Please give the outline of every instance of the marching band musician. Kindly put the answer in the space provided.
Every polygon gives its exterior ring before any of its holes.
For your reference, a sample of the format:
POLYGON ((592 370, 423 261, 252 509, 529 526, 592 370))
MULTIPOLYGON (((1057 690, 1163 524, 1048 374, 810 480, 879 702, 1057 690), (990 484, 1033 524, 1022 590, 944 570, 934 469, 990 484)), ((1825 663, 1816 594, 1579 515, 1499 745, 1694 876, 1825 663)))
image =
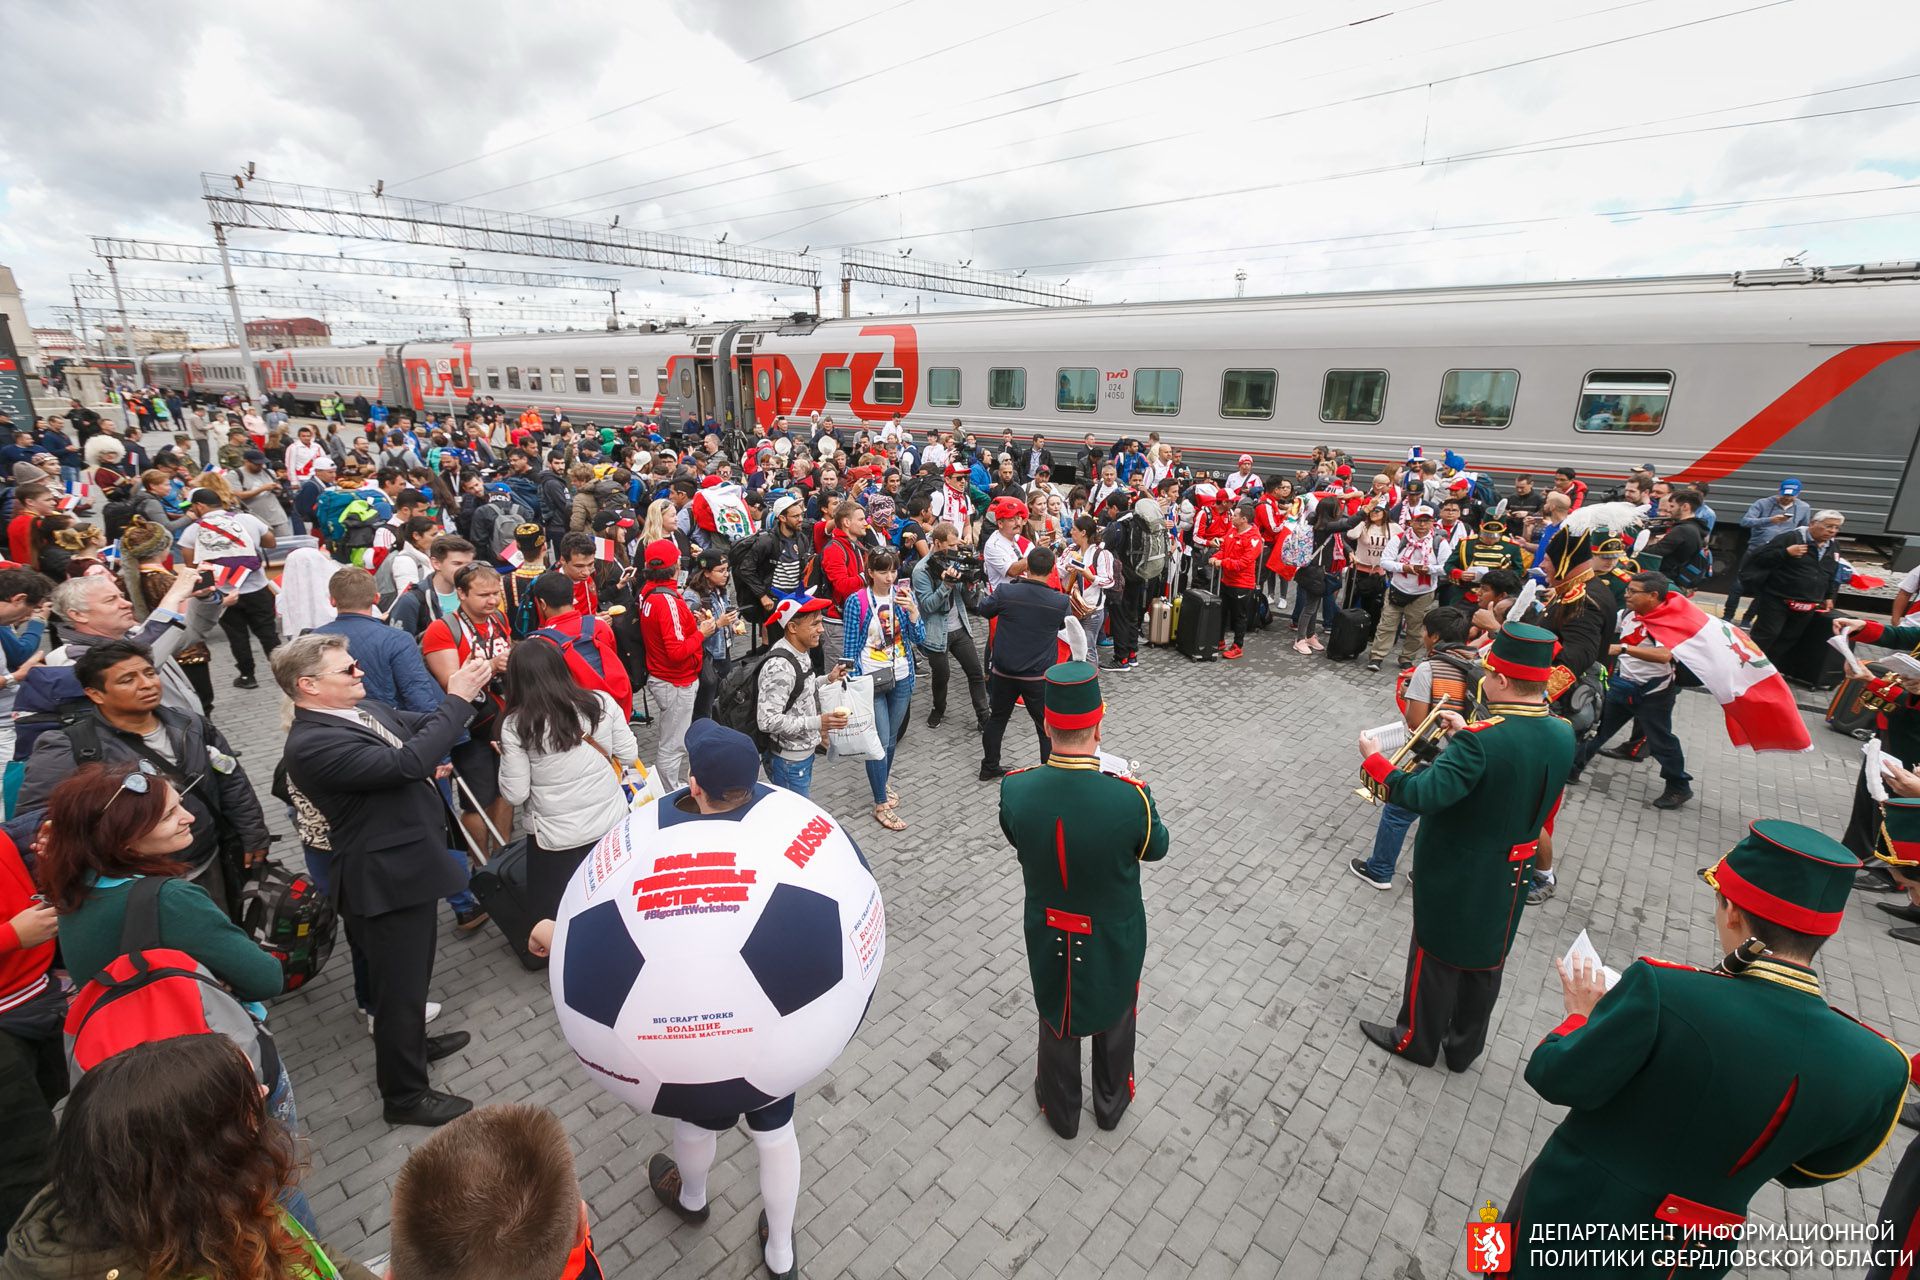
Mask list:
POLYGON ((1524 1077, 1544 1099, 1572 1108, 1516 1185, 1507 1208, 1516 1248, 1509 1280, 1569 1272, 1534 1263, 1525 1242, 1540 1232, 1609 1224, 1622 1233, 1671 1231, 1644 1253, 1646 1264, 1580 1271, 1609 1277, 1726 1276, 1749 1201, 1771 1179, 1793 1189, 1819 1186, 1856 1171, 1885 1145, 1899 1117, 1912 1068, 1904 1052, 1882 1035, 1827 1005, 1811 960, 1838 927, 1859 861, 1833 839, 1792 822, 1764 819, 1700 877, 1715 890, 1714 922, 1727 958, 1716 971, 1643 957, 1628 967, 1610 991, 1590 958, 1560 972, 1567 1016, 1532 1053, 1524 1077))
POLYGON ((1478 582, 1487 571, 1505 567, 1523 575, 1526 571, 1526 559, 1519 545, 1506 538, 1506 525, 1499 520, 1487 519, 1481 522, 1476 536, 1458 541, 1445 566, 1448 580, 1460 591, 1469 617, 1479 602, 1478 582))
POLYGON ((1364 771, 1385 789, 1387 800, 1423 816, 1414 849, 1414 923, 1405 994, 1394 1026, 1361 1021, 1362 1034, 1388 1052, 1428 1067, 1443 1055, 1450 1070, 1464 1071, 1484 1048, 1490 1016, 1501 985, 1502 969, 1524 908, 1528 873, 1542 827, 1557 807, 1575 751, 1571 727, 1546 713, 1545 688, 1555 648, 1554 635, 1540 627, 1509 621, 1495 638, 1480 691, 1491 715, 1470 725, 1456 713, 1442 713, 1454 732, 1439 757, 1426 769, 1410 774, 1395 768, 1365 733, 1359 739, 1364 771))
POLYGON ((1061 1138, 1077 1136, 1081 1110, 1080 1040, 1092 1039, 1093 1110, 1100 1129, 1115 1129, 1134 1096, 1135 1007, 1146 944, 1146 917, 1140 889, 1140 865, 1166 857, 1170 834, 1145 783, 1100 769, 1099 750, 1103 705, 1095 668, 1087 662, 1063 662, 1048 669, 1044 691, 1045 725, 1053 749, 1040 767, 1012 772, 1001 783, 1000 828, 1016 850, 1025 884, 1024 938, 1039 1023, 1035 1094, 1044 1118, 1061 1138))
MULTIPOLYGON (((1920 761, 1920 679, 1903 680, 1889 676, 1880 683, 1884 694, 1884 708, 1877 713, 1874 730, 1886 752, 1910 768, 1920 761)), ((1880 806, 1869 791, 1864 763, 1857 781, 1850 818, 1840 840, 1849 851, 1864 859, 1873 854, 1879 842, 1881 817, 1880 806)), ((1920 651, 1920 625, 1890 626, 1877 621, 1843 618, 1833 621, 1833 633, 1849 637, 1851 641, 1895 650, 1920 651)), ((1880 868, 1871 867, 1856 881, 1856 887, 1873 892, 1894 892, 1893 878, 1880 868)), ((1905 941, 1920 942, 1920 930, 1908 938, 1897 928, 1892 933, 1905 941)))
MULTIPOLYGON (((1908 1280, 1920 1250, 1920 1138, 1910 1143, 1897 1165, 1879 1212, 1881 1231, 1877 1246, 1910 1252, 1874 1261, 1865 1280, 1908 1280)), ((1902 768, 1889 781, 1889 799, 1885 802, 1879 836, 1873 847, 1873 856, 1888 868, 1910 898, 1920 897, 1920 794, 1920 778, 1902 768)), ((1920 1128, 1920 1103, 1907 1103, 1901 1110, 1900 1123, 1910 1128, 1920 1128)), ((1920 934, 1920 929, 1894 930, 1893 935, 1920 934)), ((1894 913, 1901 909, 1882 907, 1894 913)))

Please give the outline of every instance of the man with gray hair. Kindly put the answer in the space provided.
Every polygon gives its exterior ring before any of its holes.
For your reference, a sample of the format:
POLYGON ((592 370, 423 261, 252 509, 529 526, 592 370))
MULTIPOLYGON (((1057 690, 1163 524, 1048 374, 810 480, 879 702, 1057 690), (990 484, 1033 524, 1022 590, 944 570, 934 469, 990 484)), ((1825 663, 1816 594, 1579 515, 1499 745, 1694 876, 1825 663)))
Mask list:
POLYGON ((197 717, 201 714, 200 698, 173 655, 189 641, 185 612, 199 585, 195 574, 177 573, 174 582, 143 625, 136 627, 133 606, 115 578, 95 574, 61 582, 51 596, 52 613, 61 620, 65 643, 51 651, 44 662, 47 667, 71 667, 89 646, 111 640, 130 640, 148 648, 162 681, 162 704, 197 717))
POLYGON ((1837 510, 1823 510, 1814 514, 1809 524, 1773 540, 1747 560, 1749 581, 1758 578, 1756 622, 1751 639, 1783 673, 1790 668, 1788 660, 1810 625, 1825 633, 1834 607, 1839 560, 1837 538, 1846 516, 1837 510))
POLYGON ((446 857, 446 808, 433 779, 474 715, 473 702, 492 680, 492 662, 478 656, 452 672, 440 708, 426 715, 399 711, 368 698, 360 669, 342 636, 310 634, 279 645, 271 659, 274 678, 296 707, 284 751, 288 780, 326 820, 335 857, 331 878, 334 899, 367 963, 368 1009, 374 1020, 377 1079, 388 1124, 442 1125, 471 1109, 468 1100, 430 1089, 427 1064, 457 1052, 470 1041, 466 1032, 426 1036, 427 994, 436 951, 436 905, 439 899, 466 888, 465 868, 446 857))

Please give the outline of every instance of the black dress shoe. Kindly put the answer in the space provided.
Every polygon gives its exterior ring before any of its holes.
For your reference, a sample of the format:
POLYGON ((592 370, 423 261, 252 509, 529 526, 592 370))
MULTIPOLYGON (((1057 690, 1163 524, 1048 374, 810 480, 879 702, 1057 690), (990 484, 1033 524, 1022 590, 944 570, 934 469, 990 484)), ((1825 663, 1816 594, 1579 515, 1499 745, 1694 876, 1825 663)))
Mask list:
POLYGON ((1691 800, 1694 794, 1690 788, 1668 786, 1652 803, 1653 808, 1670 811, 1679 808, 1691 800))
POLYGON ((758 1237, 763 1249, 763 1264, 772 1280, 797 1280, 798 1273, 797 1248, 794 1262, 784 1271, 776 1272, 769 1263, 765 1262, 764 1252, 770 1233, 766 1212, 762 1210, 759 1216, 758 1227, 758 1237))
POLYGON ((928 717, 926 724, 929 729, 937 729, 944 719, 944 711, 934 711, 928 717))
POLYGON ((243 675, 234 679, 232 683, 233 687, 245 690, 253 690, 259 687, 256 677, 249 675, 243 675))
POLYGON ((1889 935, 1901 941, 1920 945, 1920 927, 1895 927, 1888 930, 1889 935))
POLYGON ((980 767, 978 776, 980 781, 990 781, 1005 777, 1009 771, 1003 767, 983 763, 980 767))
POLYGON ((446 1124, 469 1112, 473 1104, 467 1099, 451 1094, 428 1090, 411 1106, 402 1107, 390 1102, 383 1107, 383 1117, 388 1124, 436 1127, 446 1124))
POLYGON ((1622 746, 1603 749, 1599 754, 1612 759, 1633 762, 1646 757, 1636 753, 1631 743, 1622 746))
POLYGON ((1359 1026, 1364 1036, 1371 1042, 1390 1053, 1398 1056, 1397 1038, 1392 1027, 1360 1019, 1359 1026))
POLYGON ((655 1154, 649 1161, 649 1183, 657 1198, 684 1221, 696 1226, 707 1221, 710 1215, 710 1204, 695 1210, 686 1209, 679 1201, 683 1183, 676 1162, 666 1154, 655 1154))
POLYGON ((440 1035, 427 1037, 425 1054, 427 1062, 434 1062, 444 1059, 465 1048, 470 1042, 470 1034, 464 1031, 456 1031, 440 1035))
POLYGON ((1856 873, 1853 886, 1856 891, 1880 893, 1891 893, 1899 891, 1899 886, 1894 883, 1890 876, 1876 870, 1867 870, 1856 873))
POLYGON ((1920 908, 1909 902, 1900 903, 1878 903, 1874 904, 1876 908, 1890 915, 1906 921, 1912 924, 1920 924, 1920 908))
POLYGON ((1900 1124, 1909 1128, 1920 1129, 1920 1102, 1909 1102, 1903 1106, 1899 1119, 1900 1124))

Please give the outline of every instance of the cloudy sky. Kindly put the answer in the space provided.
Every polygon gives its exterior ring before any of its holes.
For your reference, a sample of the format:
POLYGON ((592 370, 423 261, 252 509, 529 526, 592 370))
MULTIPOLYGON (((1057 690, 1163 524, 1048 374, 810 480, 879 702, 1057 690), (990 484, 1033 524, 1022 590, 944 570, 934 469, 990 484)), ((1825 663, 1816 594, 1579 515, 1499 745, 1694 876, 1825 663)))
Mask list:
MULTIPOLYGON (((1235 0, 1188 6, 1130 0, 774 0, 498 3, 482 0, 270 6, 171 0, 165 5, 30 1, 13 9, 0 114, 0 259, 18 275, 37 324, 68 303, 68 275, 98 269, 89 235, 207 244, 200 175, 255 164, 261 179, 388 193, 769 248, 817 255, 834 311, 842 246, 1018 272, 1108 301, 1231 294, 1242 269, 1248 294, 1770 267, 1803 250, 1813 264, 1920 257, 1920 64, 1910 0, 1235 0)), ((618 270, 623 312, 724 318, 804 309, 808 292, 701 276, 618 270)), ((363 296, 380 290, 445 309, 449 284, 253 271, 242 285, 363 296)), ((239 230, 239 246, 445 262, 448 251, 239 230)), ((856 312, 982 304, 856 283, 856 312)), ((594 295, 476 288, 476 310, 518 298, 592 315, 594 295)), ((571 263, 462 254, 470 264, 603 274, 571 263)), ((209 269, 129 262, 128 276, 182 280, 209 269)), ((360 319, 413 331, 433 321, 360 319)))

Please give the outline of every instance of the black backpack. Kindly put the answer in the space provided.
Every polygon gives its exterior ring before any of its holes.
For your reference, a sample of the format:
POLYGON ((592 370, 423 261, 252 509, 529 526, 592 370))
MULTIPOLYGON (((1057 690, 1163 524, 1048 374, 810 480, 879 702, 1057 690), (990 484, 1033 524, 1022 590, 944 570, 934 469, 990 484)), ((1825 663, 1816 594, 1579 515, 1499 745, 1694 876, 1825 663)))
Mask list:
POLYGON ((758 727, 759 674, 764 664, 777 653, 795 668, 795 685, 782 714, 790 713, 807 687, 807 671, 799 659, 789 653, 771 648, 761 654, 747 659, 735 665, 724 678, 715 698, 711 715, 716 723, 750 736, 758 752, 764 753, 773 747, 772 738, 758 727))
POLYGON ((124 489, 114 489, 113 493, 117 495, 105 503, 102 512, 103 529, 108 543, 116 543, 136 516, 138 510, 124 489))

